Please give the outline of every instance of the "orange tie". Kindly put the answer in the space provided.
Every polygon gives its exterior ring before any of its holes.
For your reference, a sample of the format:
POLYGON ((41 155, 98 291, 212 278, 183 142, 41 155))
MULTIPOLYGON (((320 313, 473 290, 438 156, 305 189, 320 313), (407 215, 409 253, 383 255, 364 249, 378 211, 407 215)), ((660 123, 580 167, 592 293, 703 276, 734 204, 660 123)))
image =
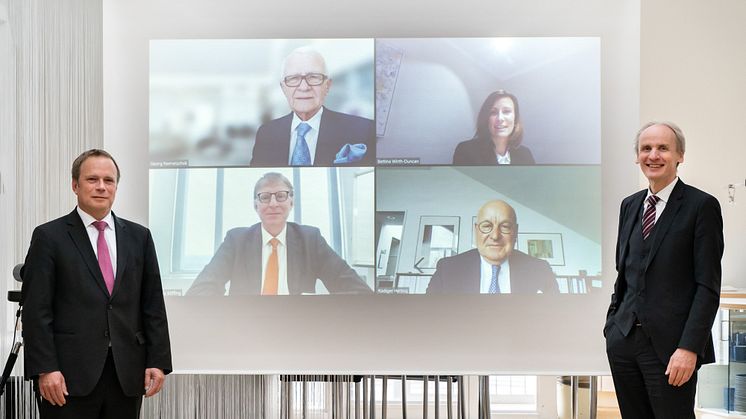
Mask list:
POLYGON ((272 247, 272 251, 268 260, 266 267, 264 282, 262 293, 262 295, 277 295, 279 275, 279 267, 277 247, 280 241, 276 238, 272 238, 269 243, 272 247))

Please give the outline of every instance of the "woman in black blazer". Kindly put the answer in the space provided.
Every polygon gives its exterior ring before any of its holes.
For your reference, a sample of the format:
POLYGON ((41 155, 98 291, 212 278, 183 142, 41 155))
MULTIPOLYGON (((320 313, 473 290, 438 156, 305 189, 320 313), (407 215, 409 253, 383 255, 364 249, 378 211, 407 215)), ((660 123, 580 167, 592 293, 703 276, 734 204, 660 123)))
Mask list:
POLYGON ((534 165, 535 161, 530 150, 521 144, 523 133, 519 110, 518 101, 514 95, 503 90, 499 90, 490 94, 483 103, 477 118, 477 130, 474 138, 460 143, 456 147, 453 158, 453 165, 496 165, 501 164, 524 165, 534 165))

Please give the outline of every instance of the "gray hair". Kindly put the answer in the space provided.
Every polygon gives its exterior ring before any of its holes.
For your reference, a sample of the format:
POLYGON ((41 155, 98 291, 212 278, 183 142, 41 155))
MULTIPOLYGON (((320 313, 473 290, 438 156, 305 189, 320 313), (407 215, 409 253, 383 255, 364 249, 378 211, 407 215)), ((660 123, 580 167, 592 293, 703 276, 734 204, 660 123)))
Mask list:
POLYGON ((304 55, 311 56, 317 59, 321 62, 322 66, 322 73, 328 76, 328 73, 326 63, 323 55, 316 50, 306 46, 295 49, 288 54, 283 61, 280 75, 281 81, 286 76, 285 72, 288 60, 292 57, 298 55, 304 55))
POLYGON ((263 175, 256 183, 254 189, 253 197, 255 200, 259 189, 266 184, 271 183, 275 183, 279 182, 283 183, 288 187, 289 191, 292 195, 294 189, 292 184, 285 176, 280 173, 276 172, 268 172, 263 175))
POLYGON ((675 123, 666 121, 652 121, 643 125, 636 134, 634 146, 635 153, 639 155, 639 142, 640 136, 644 130, 652 126, 659 125, 668 127, 674 133, 677 150, 683 155, 685 151, 685 143, 686 145, 685 137, 682 130, 675 123))

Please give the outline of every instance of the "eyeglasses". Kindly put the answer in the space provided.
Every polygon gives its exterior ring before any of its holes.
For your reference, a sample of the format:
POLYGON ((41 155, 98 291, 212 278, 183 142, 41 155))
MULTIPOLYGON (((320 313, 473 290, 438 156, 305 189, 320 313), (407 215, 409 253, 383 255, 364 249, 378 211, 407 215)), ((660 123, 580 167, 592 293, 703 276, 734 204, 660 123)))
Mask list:
MULTIPOLYGON (((510 234, 514 233, 516 229, 516 225, 510 222, 499 223, 498 228, 501 234, 510 234)), ((494 223, 485 220, 477 224, 477 227, 481 233, 486 234, 490 234, 494 229, 494 223)))
POLYGON ((298 87, 304 79, 309 86, 317 86, 321 84, 329 78, 325 75, 320 73, 309 73, 304 75, 292 75, 284 77, 283 80, 284 84, 289 87, 298 87))
POLYGON ((274 193, 268 192, 261 192, 256 194, 256 199, 261 203, 265 204, 270 203, 272 196, 274 196, 277 202, 285 202, 288 198, 293 196, 292 191, 279 191, 274 193))

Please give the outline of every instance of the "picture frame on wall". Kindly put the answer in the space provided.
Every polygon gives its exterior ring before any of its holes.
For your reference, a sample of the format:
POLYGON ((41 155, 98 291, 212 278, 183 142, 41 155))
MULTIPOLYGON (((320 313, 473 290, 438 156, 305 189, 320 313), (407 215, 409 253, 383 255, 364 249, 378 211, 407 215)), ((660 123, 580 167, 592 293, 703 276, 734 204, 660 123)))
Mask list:
POLYGON ((545 260, 552 266, 565 266, 564 251, 562 237, 562 233, 523 233, 519 232, 517 238, 517 249, 531 256, 545 260))

